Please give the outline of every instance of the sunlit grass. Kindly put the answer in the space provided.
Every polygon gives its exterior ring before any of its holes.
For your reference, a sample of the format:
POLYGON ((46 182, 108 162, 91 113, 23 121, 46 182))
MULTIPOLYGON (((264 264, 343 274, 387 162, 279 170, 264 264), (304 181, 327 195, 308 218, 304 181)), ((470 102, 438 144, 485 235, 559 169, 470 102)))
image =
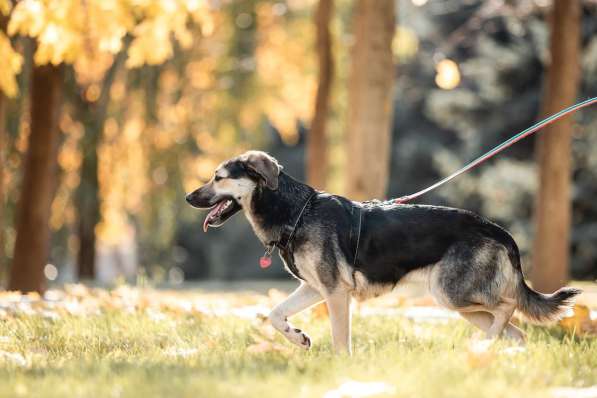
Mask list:
POLYGON ((475 331, 461 320, 451 320, 444 323, 423 322, 390 315, 355 316, 353 323, 354 354, 351 358, 332 354, 327 319, 314 313, 300 315, 293 321, 313 337, 314 347, 309 353, 292 347, 262 319, 222 314, 218 316, 183 311, 115 308, 84 315, 62 314, 58 316, 40 310, 28 315, 15 313, 0 320, 0 396, 71 397, 273 397, 318 397, 348 380, 385 382, 395 387, 394 394, 399 397, 547 397, 551 387, 564 386, 583 387, 597 384, 597 339, 588 337, 580 338, 566 334, 556 327, 550 329, 524 325, 529 341, 525 350, 512 349, 511 343, 501 342, 479 352, 471 349, 470 341, 475 331))

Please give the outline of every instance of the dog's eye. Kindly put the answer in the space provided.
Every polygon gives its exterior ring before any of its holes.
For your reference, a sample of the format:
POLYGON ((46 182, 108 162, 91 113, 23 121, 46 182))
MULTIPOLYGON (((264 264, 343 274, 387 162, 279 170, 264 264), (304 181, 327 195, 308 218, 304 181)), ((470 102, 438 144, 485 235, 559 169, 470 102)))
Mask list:
POLYGON ((221 180, 224 178, 222 177, 217 175, 214 177, 214 181, 216 181, 216 182, 221 180))

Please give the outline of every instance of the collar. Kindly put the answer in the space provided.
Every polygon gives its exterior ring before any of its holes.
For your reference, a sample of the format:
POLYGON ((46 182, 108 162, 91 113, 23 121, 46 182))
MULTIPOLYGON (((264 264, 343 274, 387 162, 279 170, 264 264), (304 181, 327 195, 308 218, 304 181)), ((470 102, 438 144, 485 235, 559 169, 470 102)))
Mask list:
POLYGON ((274 247, 276 247, 281 250, 287 250, 288 246, 292 240, 295 234, 297 226, 303 215, 308 205, 312 199, 317 193, 317 191, 311 194, 305 202, 293 225, 292 226, 288 225, 283 226, 278 240, 270 242, 266 247, 267 251, 272 252, 274 247))

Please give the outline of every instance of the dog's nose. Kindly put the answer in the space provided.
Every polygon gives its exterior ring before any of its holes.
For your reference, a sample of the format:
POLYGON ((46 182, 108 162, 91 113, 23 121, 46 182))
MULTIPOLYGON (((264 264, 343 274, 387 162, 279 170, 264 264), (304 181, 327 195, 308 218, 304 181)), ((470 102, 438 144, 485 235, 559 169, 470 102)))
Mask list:
POLYGON ((185 199, 190 205, 192 201, 192 193, 190 193, 186 195, 185 199))

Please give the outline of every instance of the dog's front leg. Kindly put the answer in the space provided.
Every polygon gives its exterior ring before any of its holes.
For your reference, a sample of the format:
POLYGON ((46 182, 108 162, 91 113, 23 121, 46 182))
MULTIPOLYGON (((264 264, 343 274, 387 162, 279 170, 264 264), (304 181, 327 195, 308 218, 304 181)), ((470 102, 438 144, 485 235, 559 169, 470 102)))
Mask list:
POLYGON ((279 331, 291 342, 305 349, 309 349, 311 345, 311 341, 308 335, 307 335, 299 329, 294 327, 288 323, 287 318, 312 306, 322 301, 322 296, 316 290, 304 283, 302 283, 286 300, 275 307, 270 314, 269 318, 273 326, 279 331))
POLYGON ((351 354, 351 325, 350 302, 350 293, 341 289, 337 289, 333 293, 326 297, 326 303, 328 308, 331 324, 333 346, 336 352, 341 353, 346 353, 351 354))

